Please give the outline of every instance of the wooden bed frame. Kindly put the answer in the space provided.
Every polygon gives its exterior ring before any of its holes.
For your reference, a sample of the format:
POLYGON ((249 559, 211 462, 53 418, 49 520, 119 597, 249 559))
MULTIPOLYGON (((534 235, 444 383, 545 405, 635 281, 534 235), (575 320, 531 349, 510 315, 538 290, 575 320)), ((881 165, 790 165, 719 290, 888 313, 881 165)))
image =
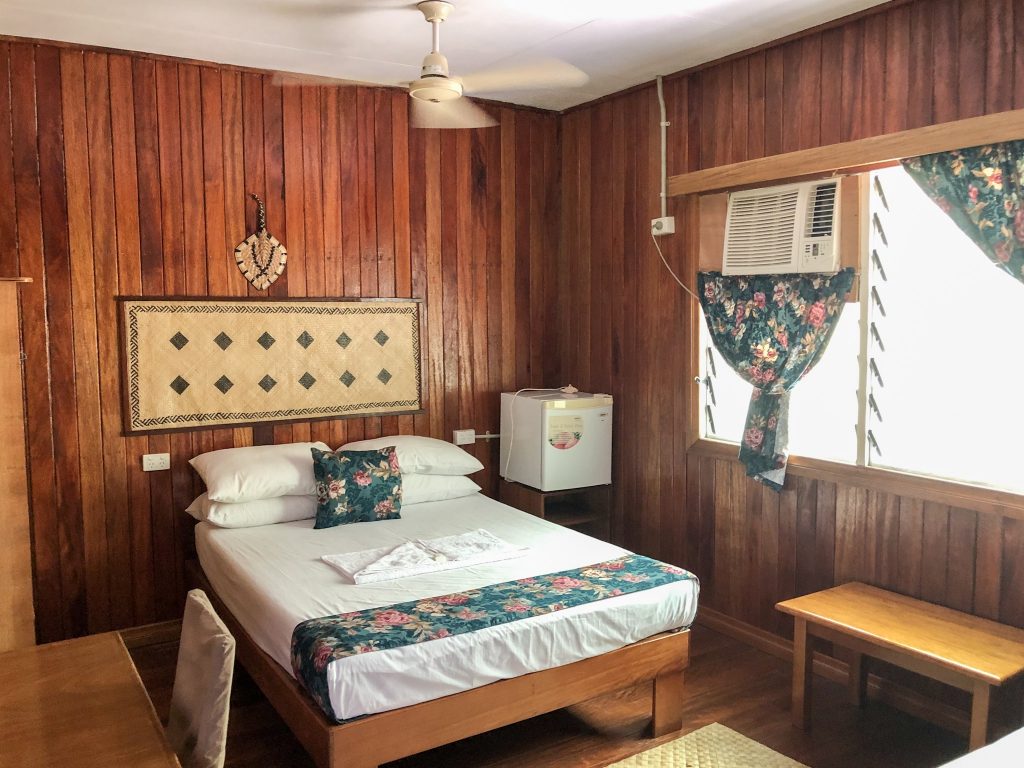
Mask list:
POLYGON ((648 681, 653 681, 651 736, 657 737, 682 729, 683 673, 689 662, 689 630, 659 634, 612 652, 554 668, 496 682, 460 693, 339 724, 330 721, 287 671, 258 647, 216 593, 197 562, 187 565, 191 585, 203 589, 237 640, 236 656, 320 768, 376 768, 381 764, 648 681))

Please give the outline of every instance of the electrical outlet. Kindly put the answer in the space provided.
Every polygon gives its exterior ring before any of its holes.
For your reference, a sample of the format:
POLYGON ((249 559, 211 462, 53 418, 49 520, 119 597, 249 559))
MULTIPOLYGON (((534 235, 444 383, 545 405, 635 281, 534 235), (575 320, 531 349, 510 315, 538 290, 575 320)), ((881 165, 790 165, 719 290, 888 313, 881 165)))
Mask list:
POLYGON ((166 470, 170 469, 170 457, 169 453, 160 453, 156 454, 147 454, 142 456, 142 469, 147 472, 154 471, 166 470))
POLYGON ((675 233, 675 219, 672 215, 666 217, 656 218, 651 220, 651 231, 654 236, 663 236, 675 233))
POLYGON ((474 443, 476 439, 475 430, 471 429, 453 430, 453 443, 456 445, 466 445, 474 443))

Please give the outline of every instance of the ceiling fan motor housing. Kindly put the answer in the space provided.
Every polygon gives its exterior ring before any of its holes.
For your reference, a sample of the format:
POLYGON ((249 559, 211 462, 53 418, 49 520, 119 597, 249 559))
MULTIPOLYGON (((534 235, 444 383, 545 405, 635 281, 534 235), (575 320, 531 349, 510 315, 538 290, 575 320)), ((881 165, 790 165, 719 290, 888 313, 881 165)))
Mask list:
POLYGON ((420 78, 410 84, 409 91, 411 96, 418 99, 433 102, 449 101, 461 97, 463 90, 462 85, 449 77, 448 63, 446 57, 439 52, 435 51, 427 55, 423 61, 420 78))
POLYGON ((419 79, 410 83, 409 92, 411 97, 425 101, 436 102, 450 101, 460 98, 463 90, 461 84, 445 76, 431 75, 419 79))

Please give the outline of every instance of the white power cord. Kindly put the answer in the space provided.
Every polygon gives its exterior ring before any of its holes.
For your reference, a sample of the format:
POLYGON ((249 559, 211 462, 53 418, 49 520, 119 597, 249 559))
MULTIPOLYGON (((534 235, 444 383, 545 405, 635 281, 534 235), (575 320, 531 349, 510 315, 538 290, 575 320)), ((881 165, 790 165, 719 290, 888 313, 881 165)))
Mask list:
POLYGON ((681 288, 688 294, 699 302, 699 298, 692 290, 687 287, 672 269, 665 258, 661 248, 657 237, 652 233, 651 236, 659 256, 664 266, 681 288))
POLYGON ((513 393, 509 409, 509 440, 505 466, 502 475, 507 480, 508 474, 514 442, 514 407, 515 401, 521 393, 528 391, 547 392, 555 392, 557 391, 570 396, 574 396, 579 390, 571 384, 560 388, 533 388, 529 387, 520 389, 513 393))

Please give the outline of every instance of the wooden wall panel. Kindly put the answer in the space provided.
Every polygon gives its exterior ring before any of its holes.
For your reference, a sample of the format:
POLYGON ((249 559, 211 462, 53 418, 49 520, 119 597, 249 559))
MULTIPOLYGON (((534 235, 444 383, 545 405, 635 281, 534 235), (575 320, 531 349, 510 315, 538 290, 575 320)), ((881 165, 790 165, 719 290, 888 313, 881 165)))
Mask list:
MULTIPOLYGON (((556 385, 554 316, 561 203, 558 115, 508 107, 497 109, 502 127, 486 131, 444 133, 409 128, 406 94, 392 88, 277 86, 268 75, 225 67, 0 39, 0 229, 19 244, 0 256, 5 273, 33 277, 22 297, 38 636, 45 641, 173 617, 182 607, 183 561, 192 552, 191 521, 182 511, 202 487, 186 460, 201 451, 260 442, 320 439, 334 445, 350 439, 402 432, 447 437, 456 426, 498 431, 498 391, 529 385, 556 385), (148 436, 122 438, 114 295, 254 295, 234 265, 232 250, 255 226, 251 191, 266 201, 269 228, 289 247, 289 267, 268 293, 275 296, 418 296, 426 299, 425 414, 148 436), (173 456, 171 472, 141 473, 140 454, 167 451, 173 456)), ((473 448, 488 468, 478 479, 488 492, 495 488, 497 444, 489 440, 473 448)))
MULTIPOLYGON (((499 128, 465 133, 410 130, 403 93, 362 87, 281 87, 262 74, 148 57, 0 39, 0 183, 14 188, 0 203, 0 233, 15 232, 19 248, 0 258, 7 269, 35 278, 22 296, 38 632, 44 641, 172 616, 181 608, 181 563, 190 550, 191 526, 179 510, 201 486, 184 461, 197 452, 234 445, 319 438, 335 443, 395 431, 446 437, 454 427, 497 430, 497 391, 567 383, 616 396, 613 535, 627 546, 686 565, 703 577, 703 604, 772 631, 787 633, 791 625, 770 608, 776 600, 856 577, 1021 625, 1021 523, 964 505, 949 508, 840 483, 794 476, 778 497, 745 479, 733 462, 688 454, 692 306, 664 271, 647 229, 659 210, 657 104, 653 86, 637 89, 558 115, 498 107, 499 128), (269 225, 289 248, 291 262, 270 295, 425 296, 426 409, 423 415, 203 431, 173 436, 120 437, 113 302, 116 293, 236 295, 251 293, 235 269, 230 250, 254 225, 250 190, 266 200, 269 225), (172 452, 172 472, 142 474, 138 456, 151 450, 172 452)), ((897 4, 666 80, 671 174, 1024 105, 1023 0, 918 0, 897 4)), ((661 240, 666 261, 684 278, 693 259, 694 205, 677 198, 668 204, 681 233, 661 240)), ((479 443, 485 489, 494 488, 496 444, 479 443)))
MULTIPOLYGON (((646 87, 571 110, 563 118, 563 141, 571 155, 563 155, 563 270, 575 276, 585 264, 588 278, 563 285, 561 379, 616 396, 614 530, 622 544, 686 566, 702 577, 702 604, 760 628, 787 635, 792 626, 772 608, 781 599, 857 579, 1024 627, 1022 522, 967 503, 954 508, 856 485, 792 474, 779 496, 744 478, 738 462, 685 453, 692 395, 690 299, 675 288, 646 232, 658 209, 656 156, 658 145, 655 88, 646 87)), ((1024 92, 1024 45, 1013 31, 1024 28, 1023 0, 919 0, 888 6, 749 54, 737 56, 664 80, 669 116, 669 175, 1017 107, 1024 92)), ((680 234, 659 240, 667 260, 691 282, 682 264, 696 247, 688 200, 676 198, 669 203, 680 234)))

